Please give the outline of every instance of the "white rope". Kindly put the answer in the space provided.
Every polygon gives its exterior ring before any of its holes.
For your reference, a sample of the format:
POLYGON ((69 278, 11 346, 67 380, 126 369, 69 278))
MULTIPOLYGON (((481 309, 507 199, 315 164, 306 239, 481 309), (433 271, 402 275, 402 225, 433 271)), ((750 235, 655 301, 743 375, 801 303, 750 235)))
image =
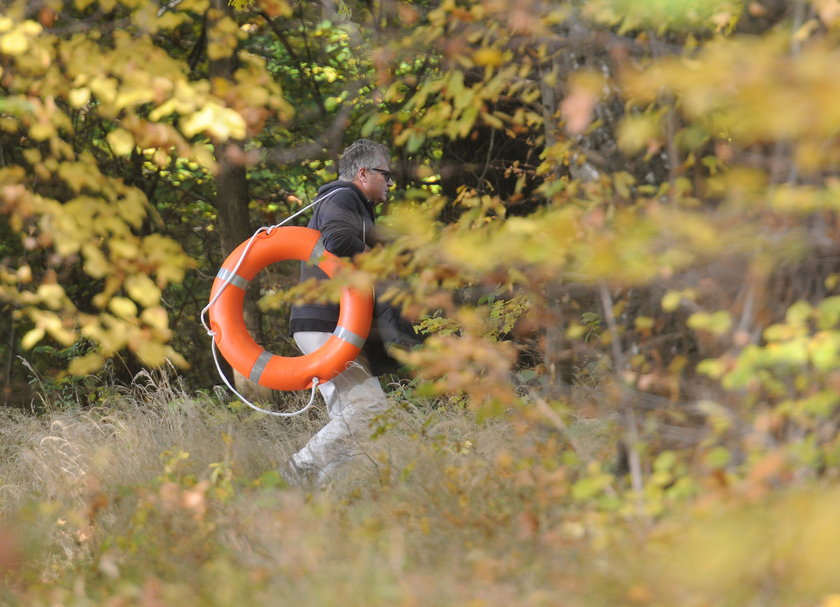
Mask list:
POLYGON ((244 403, 258 412, 281 417, 290 417, 302 414, 311 407, 314 402, 316 388, 319 382, 317 377, 313 378, 310 400, 306 406, 294 412, 277 412, 264 409, 259 407, 240 394, 230 383, 224 373, 219 362, 215 339, 216 333, 207 323, 205 316, 216 302, 227 287, 237 275, 238 270, 246 257, 256 237, 263 232, 270 234, 274 229, 280 227, 319 203, 330 198, 345 188, 337 188, 306 206, 277 224, 268 227, 264 226, 257 229, 249 239, 247 244, 234 267, 228 274, 221 286, 201 312, 200 319, 207 333, 211 339, 211 350, 218 373, 228 388, 244 403))
POLYGON ((216 347, 215 340, 211 339, 211 348, 218 373, 228 388, 244 403, 256 411, 266 414, 281 417, 291 417, 299 415, 305 412, 314 404, 316 389, 320 380, 316 377, 313 378, 311 392, 309 401, 305 406, 298 410, 293 412, 280 412, 263 409, 251 402, 236 390, 230 383, 221 368, 218 358, 218 352, 216 347))

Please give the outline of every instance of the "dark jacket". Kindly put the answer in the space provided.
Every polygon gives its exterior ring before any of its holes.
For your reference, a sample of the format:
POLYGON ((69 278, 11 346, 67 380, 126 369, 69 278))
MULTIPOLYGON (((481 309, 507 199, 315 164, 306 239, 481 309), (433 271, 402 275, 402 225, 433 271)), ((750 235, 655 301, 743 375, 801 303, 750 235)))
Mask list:
MULTIPOLYGON (((330 196, 314 207, 314 213, 307 226, 321 232, 326 250, 340 257, 350 258, 374 244, 374 231, 375 215, 373 205, 353 183, 338 180, 324 185, 318 190, 318 197, 330 196)), ((409 347, 420 342, 419 336, 415 333, 411 324, 401 316, 399 309, 383 301, 376 301, 372 328, 363 350, 375 375, 396 372, 399 364, 386 353, 385 344, 409 347)), ((311 303, 293 306, 291 310, 290 332, 309 331, 334 332, 339 315, 338 303, 320 304, 311 303)), ((325 279, 326 275, 315 266, 302 262, 300 280, 304 281, 310 278, 325 279)))

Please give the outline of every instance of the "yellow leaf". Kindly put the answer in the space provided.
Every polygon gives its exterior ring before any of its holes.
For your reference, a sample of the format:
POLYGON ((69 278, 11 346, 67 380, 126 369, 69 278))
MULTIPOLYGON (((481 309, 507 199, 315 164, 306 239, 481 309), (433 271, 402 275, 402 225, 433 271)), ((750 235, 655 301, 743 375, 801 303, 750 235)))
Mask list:
POLYGON ((620 124, 618 130, 618 145, 623 152, 630 154, 635 153, 646 147, 653 140, 658 136, 659 129, 657 116, 645 114, 647 115, 631 115, 624 118, 620 124))
POLYGON ((120 129, 118 128, 108 134, 106 138, 114 154, 118 156, 127 156, 132 152, 135 146, 135 140, 133 135, 124 129, 120 129))
POLYGON ((83 267, 84 271, 90 276, 94 278, 102 278, 110 271, 112 267, 102 251, 98 246, 89 243, 82 246, 82 251, 85 259, 83 267))
POLYGON ((92 352, 74 359, 70 362, 69 369, 70 373, 77 376, 82 376, 95 371, 99 369, 104 362, 104 358, 100 353, 92 352))
POLYGON ((488 66, 497 67, 501 65, 503 61, 503 56, 500 50, 493 48, 482 48, 473 53, 472 57, 475 64, 481 66, 488 66))
POLYGON ((148 201, 145 195, 140 189, 129 187, 122 192, 122 197, 118 199, 116 205, 120 215, 126 222, 135 227, 139 228, 146 216, 146 209, 148 201))
POLYGON ((179 368, 188 369, 190 366, 189 362, 179 353, 172 348, 171 346, 167 346, 166 350, 166 354, 167 360, 179 368))
POLYGON ((684 295, 679 291, 669 291, 661 298, 661 306, 664 312, 674 312, 680 305, 684 295))
POLYGON ((216 41, 208 43, 207 48, 207 55, 212 60, 217 60, 226 58, 232 55, 234 51, 234 46, 227 39, 223 42, 216 41))
POLYGON ((43 122, 39 122, 32 125, 29 130, 29 134, 31 138, 37 141, 42 141, 48 139, 56 134, 55 128, 51 124, 43 122))
POLYGON ((144 310, 141 315, 141 321, 150 326, 154 329, 162 333, 166 333, 168 330, 168 317, 166 311, 161 307, 157 306, 155 307, 150 307, 144 310))
MULTIPOLYGON (((63 162, 58 166, 58 174, 74 191, 79 192, 84 186, 89 184, 88 175, 89 171, 81 170, 79 163, 63 162)), ((80 202, 80 205, 88 205, 87 200, 84 203, 80 202)))
POLYGON ((65 299, 65 291, 58 283, 47 283, 39 285, 37 292, 38 296, 46 306, 54 310, 60 308, 65 299))
POLYGON ((208 0, 185 0, 180 4, 179 9, 191 11, 202 14, 207 10, 208 6, 208 0))
POLYGON ((212 172, 215 172, 216 166, 216 162, 215 158, 210 150, 204 147, 197 147, 193 149, 193 154, 196 161, 200 166, 212 172))
POLYGON ((165 285, 171 282, 181 282, 186 269, 195 265, 193 260, 186 256, 180 245, 175 241, 159 234, 151 234, 143 239, 143 254, 146 260, 156 266, 156 279, 158 284, 165 285))
POLYGON ((124 238, 111 238, 109 241, 109 246, 112 253, 112 257, 116 258, 131 259, 135 259, 139 253, 138 245, 132 239, 124 238))
POLYGON ((113 297, 109 303, 109 309, 118 317, 128 320, 137 317, 137 308, 135 303, 129 299, 124 297, 113 297))
POLYGON ((0 50, 3 54, 15 56, 24 54, 29 49, 29 40, 20 29, 16 29, 0 37, 0 50))
POLYGON ((648 330, 652 328, 655 324, 654 319, 644 316, 639 316, 634 319, 634 325, 637 330, 648 330))
POLYGON ((190 137, 200 132, 206 132, 217 139, 224 140, 229 138, 240 139, 245 137, 246 131, 246 125, 244 119, 235 111, 210 102, 201 109, 183 120, 182 127, 184 134, 190 137))
POLYGON ((724 310, 719 310, 713 313, 701 312, 694 312, 689 318, 687 323, 690 328, 708 331, 718 336, 722 336, 731 329, 732 323, 732 318, 728 311, 724 310))
POLYGON ((31 164, 35 165, 41 162, 42 158, 41 154, 39 150, 35 148, 31 148, 23 151, 24 158, 31 164))
POLYGON ((42 313, 37 320, 38 324, 44 328, 49 335, 61 344, 65 346, 70 346, 75 342, 76 336, 74 332, 69 330, 64 327, 62 321, 57 315, 50 313, 42 313))
POLYGON ((144 364, 152 366, 158 366, 164 363, 167 357, 167 348, 163 344, 153 341, 147 340, 143 340, 132 348, 144 364))
POLYGON ((20 344, 23 349, 28 350, 32 348, 36 344, 44 337, 45 331, 43 327, 35 327, 26 333, 22 339, 20 344))
POLYGON ((30 36, 37 36, 43 32, 43 26, 39 23, 35 21, 31 20, 26 20, 21 23, 20 28, 22 32, 30 36))
POLYGON ((113 103, 116 97, 117 87, 117 82, 114 78, 96 77, 90 81, 90 88, 100 101, 107 104, 113 103))
POLYGON ((108 314, 102 314, 98 317, 102 324, 98 323, 96 317, 87 323, 83 323, 81 330, 82 335, 100 343, 100 351, 106 355, 110 355, 125 347, 128 340, 131 328, 127 322, 108 314))
POLYGON ((119 109, 123 109, 127 107, 135 107, 142 104, 154 101, 154 91, 148 86, 146 82, 140 83, 133 83, 133 86, 124 86, 117 95, 114 102, 119 109))
POLYGON ((22 266, 18 268, 15 274, 15 277, 18 282, 25 284, 31 282, 32 278, 32 273, 31 268, 28 264, 22 266))
POLYGON ((160 299, 160 290, 157 286, 147 275, 141 274, 136 274, 128 277, 125 282, 125 288, 127 293, 132 299, 140 304, 145 308, 149 308, 158 304, 160 299))

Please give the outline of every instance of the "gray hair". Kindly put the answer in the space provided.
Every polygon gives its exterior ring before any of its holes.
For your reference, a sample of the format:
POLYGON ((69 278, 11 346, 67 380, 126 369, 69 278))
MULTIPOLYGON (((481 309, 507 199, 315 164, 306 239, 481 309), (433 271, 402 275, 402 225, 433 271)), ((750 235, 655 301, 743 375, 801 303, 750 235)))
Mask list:
POLYGON ((352 181, 356 176, 360 168, 376 168, 377 165, 383 162, 388 163, 390 156, 390 152, 387 147, 379 143, 366 139, 359 139, 345 149, 339 161, 339 178, 346 181, 352 181))

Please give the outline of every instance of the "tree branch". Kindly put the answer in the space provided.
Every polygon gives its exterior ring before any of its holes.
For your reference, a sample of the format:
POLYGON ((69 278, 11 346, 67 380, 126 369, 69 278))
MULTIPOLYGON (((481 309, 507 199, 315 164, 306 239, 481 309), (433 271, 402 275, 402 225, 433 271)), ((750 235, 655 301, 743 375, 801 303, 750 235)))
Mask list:
MULTIPOLYGON (((283 31, 264 11, 260 11, 258 14, 263 17, 269 27, 284 47, 289 55, 297 65, 298 70, 302 73, 307 72, 303 62, 294 50, 288 38, 283 31)), ((326 116, 328 113, 323 101, 323 95, 317 81, 313 78, 309 78, 308 82, 312 87, 315 101, 320 111, 321 115, 326 116)), ((312 60, 308 45, 307 50, 308 59, 311 65, 312 60)))

